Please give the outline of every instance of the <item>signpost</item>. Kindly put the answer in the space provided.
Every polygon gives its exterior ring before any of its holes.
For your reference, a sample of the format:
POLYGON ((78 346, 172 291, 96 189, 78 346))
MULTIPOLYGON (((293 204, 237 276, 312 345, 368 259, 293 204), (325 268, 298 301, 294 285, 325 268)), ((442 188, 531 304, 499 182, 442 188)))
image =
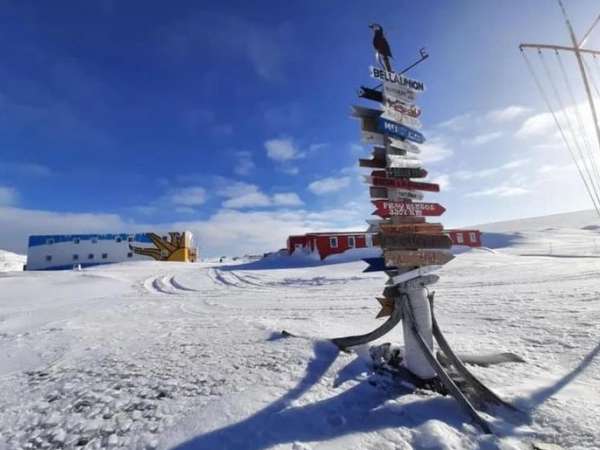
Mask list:
MULTIPOLYGON (((371 159, 360 158, 359 166, 374 169, 365 179, 369 187, 369 193, 376 210, 373 214, 382 218, 367 220, 374 245, 382 249, 383 257, 365 259, 368 265, 364 272, 383 271, 389 276, 382 297, 377 298, 381 308, 376 317, 389 317, 384 323, 370 333, 333 339, 340 348, 345 349, 352 346, 365 344, 381 337, 402 321, 404 332, 403 366, 426 386, 443 385, 446 392, 450 392, 485 431, 489 431, 487 423, 475 410, 433 354, 433 325, 435 321, 425 287, 436 282, 439 277, 433 273, 454 258, 450 250, 452 241, 440 223, 426 223, 426 217, 441 216, 446 209, 438 203, 421 202, 425 192, 440 192, 439 184, 413 180, 427 177, 428 173, 422 166, 423 162, 412 155, 420 153, 419 144, 425 143, 425 136, 420 132, 422 111, 416 104, 417 96, 425 91, 425 83, 393 71, 389 58, 391 54, 381 26, 373 23, 375 49, 384 57, 385 68, 370 67, 370 75, 381 84, 375 88, 361 87, 358 94, 360 98, 379 103, 382 109, 353 106, 351 115, 361 120, 362 143, 375 145, 371 159)), ((453 365, 465 381, 475 379, 464 366, 454 360, 453 365)), ((422 48, 419 60, 409 66, 405 71, 424 61, 428 56, 422 48)), ((439 343, 444 339, 437 327, 435 335, 439 343)), ((450 348, 444 342, 444 354, 450 348)))

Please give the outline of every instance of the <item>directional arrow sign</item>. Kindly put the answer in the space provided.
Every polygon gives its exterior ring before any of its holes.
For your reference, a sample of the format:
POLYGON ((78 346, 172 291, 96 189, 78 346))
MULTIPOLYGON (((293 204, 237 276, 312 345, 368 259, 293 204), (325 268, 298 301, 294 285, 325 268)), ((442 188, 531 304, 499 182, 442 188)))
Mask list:
POLYGON ((419 132, 413 129, 401 124, 396 123, 386 119, 379 117, 377 120, 377 130, 381 132, 396 138, 404 139, 415 142, 420 144, 425 142, 425 137, 419 132))
POLYGON ((382 101, 387 98, 391 98, 395 100, 399 100, 405 103, 410 105, 415 103, 417 95, 417 93, 410 89, 384 80, 383 85, 383 97, 382 101))
POLYGON ((371 186, 369 191, 370 193, 370 197, 374 199, 383 199, 393 201, 400 201, 405 199, 416 200, 423 200, 423 196, 422 192, 394 188, 376 187, 371 186))
POLYGON ((376 298, 382 308, 381 309, 377 315, 376 318, 380 318, 382 317, 389 316, 393 313, 394 307, 395 302, 394 302, 393 298, 380 297, 376 298))
MULTIPOLYGON (((409 224, 391 224, 383 223, 379 225, 382 233, 387 234, 417 233, 435 234, 439 234, 443 233, 443 225, 440 223, 431 223, 409 224)), ((379 189, 378 187, 373 189, 379 189)))
POLYGON ((443 266, 437 265, 429 265, 431 266, 418 267, 420 268, 391 277, 391 285, 397 285, 406 282, 415 278, 424 276, 429 274, 439 269, 443 266))
POLYGON ((358 92, 358 96, 362 98, 379 102, 383 102, 383 93, 380 91, 363 86, 362 85, 358 92))
POLYGON ((392 266, 415 266, 438 265, 443 265, 451 261, 454 257, 451 252, 442 250, 384 250, 384 256, 386 264, 392 266))
POLYGON ((377 257, 375 258, 364 258, 363 261, 367 263, 369 266, 362 271, 365 273, 383 271, 392 271, 397 269, 394 267, 390 267, 386 266, 385 261, 383 257, 377 257))
POLYGON ((385 250, 431 249, 448 249, 452 247, 452 242, 449 237, 443 234, 406 233, 402 234, 380 234, 377 239, 380 246, 385 250))
POLYGON ((410 142, 405 140, 397 139, 390 137, 388 137, 386 146, 388 153, 395 154, 393 149, 398 149, 403 150, 407 152, 414 153, 420 153, 420 150, 418 146, 410 142))
POLYGON ((394 155, 390 155, 388 154, 386 158, 387 162, 387 167, 392 168, 420 168, 423 162, 417 159, 406 158, 402 156, 394 155))
POLYGON ((373 176, 369 177, 365 177, 366 181, 374 186, 391 187, 419 190, 433 192, 439 192, 439 185, 430 183, 416 182, 404 179, 382 177, 378 176, 373 176))
POLYGON ((437 203, 418 203, 398 202, 394 202, 382 200, 376 200, 371 202, 378 208, 373 214, 374 214, 384 218, 392 216, 440 216, 445 212, 445 208, 437 203))
POLYGON ((358 118, 378 118, 382 114, 381 110, 363 107, 364 106, 353 105, 352 107, 351 116, 358 118))
POLYGON ((360 167, 373 168, 386 168, 387 164, 385 159, 378 159, 372 158, 374 159, 359 159, 359 165, 360 167))
POLYGON ((422 178, 427 177, 428 173, 425 169, 419 168, 401 168, 389 167, 386 172, 386 176, 390 178, 396 177, 405 178, 422 178))

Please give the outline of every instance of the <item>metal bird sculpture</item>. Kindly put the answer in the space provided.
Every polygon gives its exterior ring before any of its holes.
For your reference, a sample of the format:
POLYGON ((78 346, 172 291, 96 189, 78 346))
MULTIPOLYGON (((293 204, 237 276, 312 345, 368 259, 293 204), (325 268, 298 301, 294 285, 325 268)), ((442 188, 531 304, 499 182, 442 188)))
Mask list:
POLYGON ((373 41, 373 45, 376 51, 376 56, 381 65, 388 71, 392 71, 390 60, 392 56, 391 50, 388 42, 384 35, 383 28, 378 24, 373 23, 368 27, 373 30, 374 34, 373 41))

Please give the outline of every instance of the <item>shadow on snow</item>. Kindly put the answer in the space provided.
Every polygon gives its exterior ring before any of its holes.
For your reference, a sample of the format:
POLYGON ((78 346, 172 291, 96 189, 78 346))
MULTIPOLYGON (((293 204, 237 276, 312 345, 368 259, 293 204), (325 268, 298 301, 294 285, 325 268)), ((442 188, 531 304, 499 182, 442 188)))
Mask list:
MULTIPOLYGON (((284 443, 322 441, 354 433, 362 433, 403 426, 413 428, 433 419, 442 421, 461 431, 464 422, 470 421, 461 412, 452 398, 436 396, 403 404, 387 401, 410 392, 406 388, 396 387, 389 389, 378 388, 373 378, 366 379, 333 397, 299 406, 292 406, 292 402, 300 397, 321 380, 338 356, 338 348, 329 342, 321 341, 314 344, 314 356, 307 366, 305 375, 298 385, 282 397, 253 415, 237 423, 197 436, 178 446, 174 450, 221 449, 235 449, 258 450, 284 443)), ((365 362, 357 358, 338 373, 333 386, 338 386, 346 381, 357 378, 365 369, 365 362)))

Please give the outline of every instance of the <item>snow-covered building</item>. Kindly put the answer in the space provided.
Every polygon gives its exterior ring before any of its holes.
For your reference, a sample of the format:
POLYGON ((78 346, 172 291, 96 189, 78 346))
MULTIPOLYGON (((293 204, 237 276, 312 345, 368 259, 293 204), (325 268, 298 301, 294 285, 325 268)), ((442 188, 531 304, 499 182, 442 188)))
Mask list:
POLYGON ((194 242, 193 235, 190 231, 178 232, 156 233, 152 232, 129 234, 125 233, 115 234, 84 234, 62 235, 35 235, 29 237, 26 270, 53 270, 70 269, 76 266, 84 267, 103 264, 137 260, 147 260, 193 262, 197 260, 197 250, 194 242))
POLYGON ((310 233, 303 235, 293 235, 288 237, 287 244, 287 250, 290 255, 299 250, 312 253, 317 252, 322 260, 331 255, 342 253, 349 249, 372 247, 372 235, 361 230, 357 232, 332 232, 310 233))
MULTIPOLYGON (((331 255, 342 253, 350 249, 373 247, 372 233, 362 232, 321 232, 319 233, 308 233, 304 235, 293 235, 288 237, 287 244, 287 250, 290 255, 297 251, 303 251, 309 253, 318 253, 321 260, 331 255)), ((454 245, 460 246, 477 247, 481 247, 481 233, 477 230, 444 230, 449 237, 454 245)))

